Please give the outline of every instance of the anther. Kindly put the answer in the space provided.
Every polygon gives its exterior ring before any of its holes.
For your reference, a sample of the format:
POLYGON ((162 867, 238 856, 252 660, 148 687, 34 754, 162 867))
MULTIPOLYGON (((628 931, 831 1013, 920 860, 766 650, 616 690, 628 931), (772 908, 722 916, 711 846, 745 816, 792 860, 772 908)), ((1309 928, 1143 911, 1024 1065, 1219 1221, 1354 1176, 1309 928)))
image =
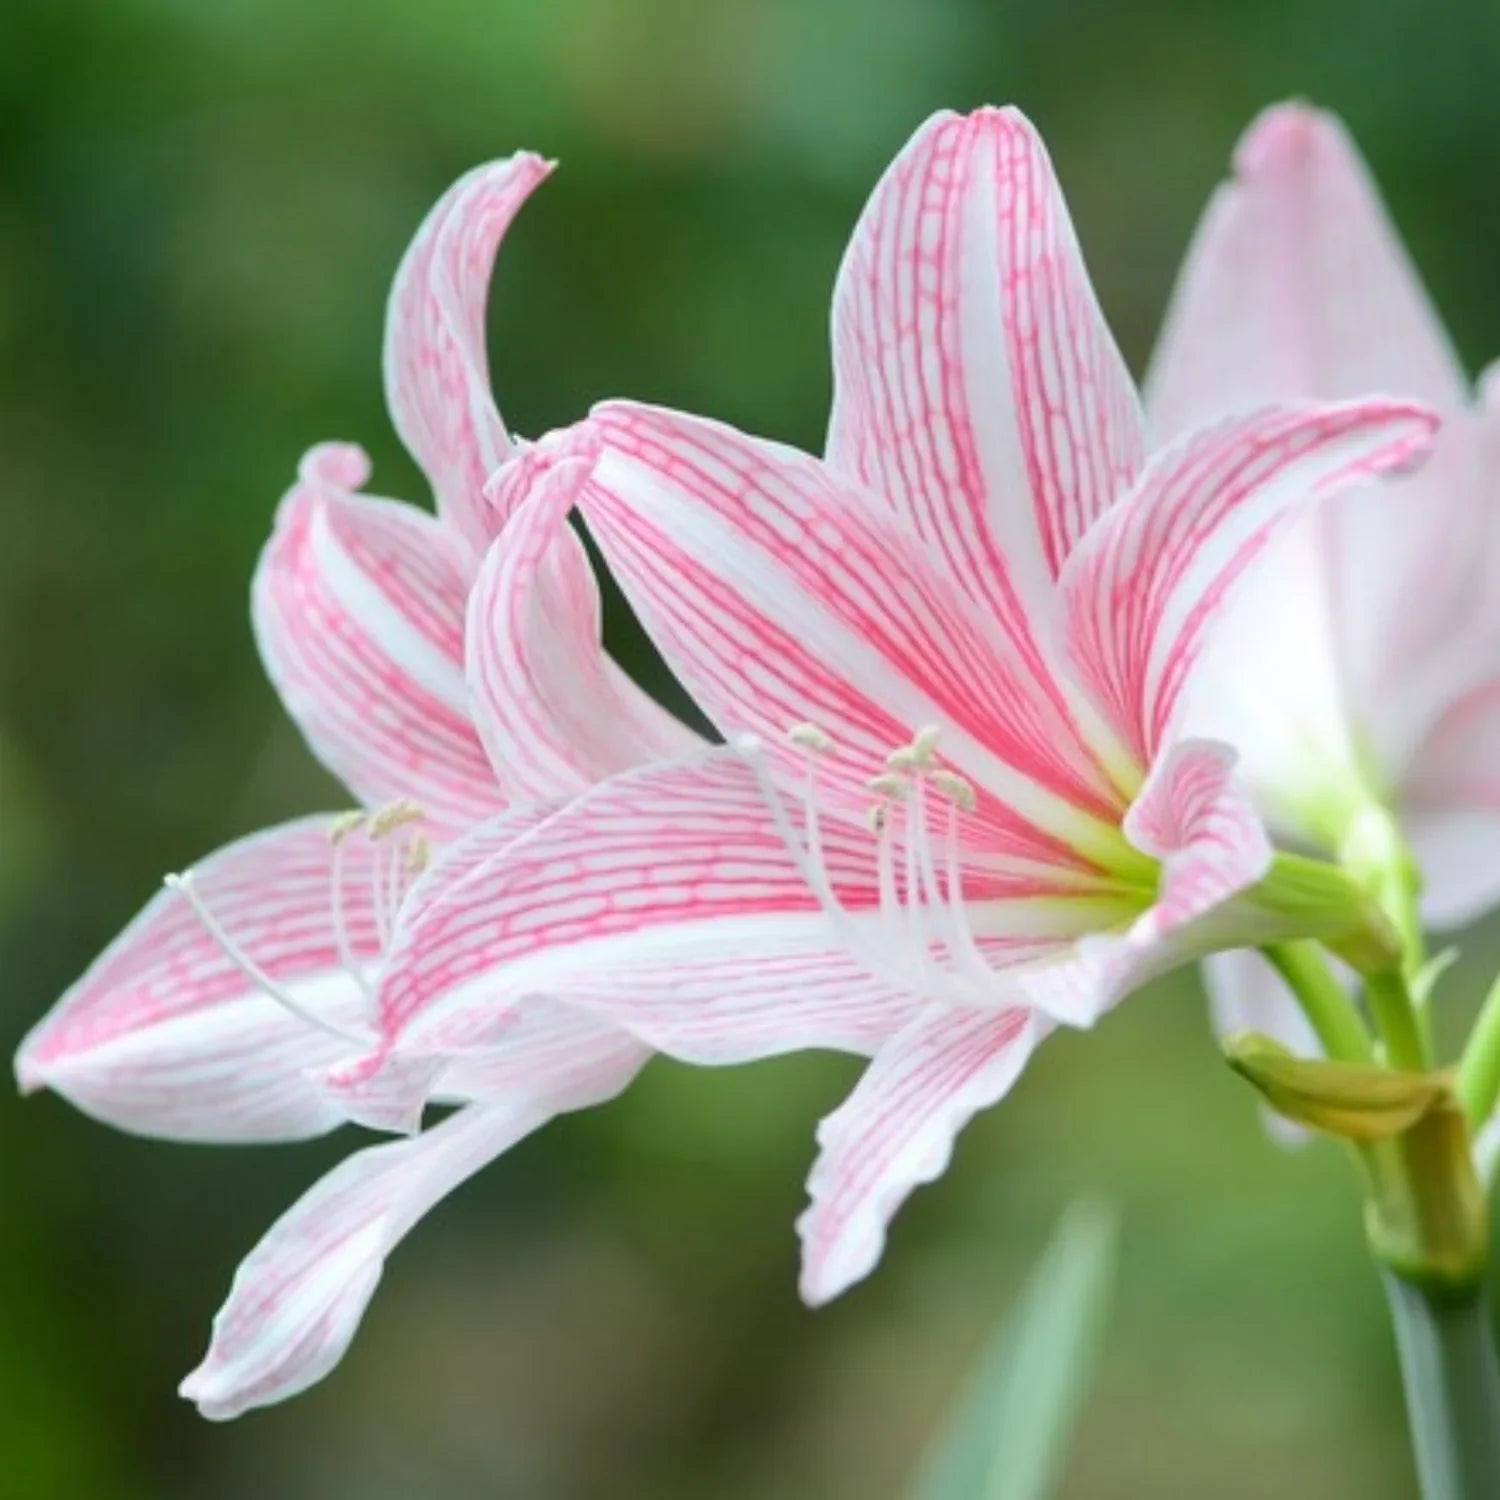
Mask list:
POLYGON ((941 735, 941 727, 935 724, 929 724, 920 728, 915 735, 910 747, 918 765, 924 766, 930 762, 935 751, 941 735))
POLYGON ((866 816, 868 825, 873 833, 880 834, 886 829, 889 819, 889 804, 885 802, 878 802, 868 807, 866 816))
POLYGON ((406 861, 409 872, 414 875, 419 874, 427 868, 431 855, 431 846, 426 836, 419 832, 413 836, 406 855, 406 861))
POLYGON ((867 788, 878 796, 902 801, 909 793, 910 784, 904 776, 892 772, 888 772, 871 778, 866 783, 867 788))
POLYGON ((835 744, 831 736, 814 723, 805 722, 792 726, 787 732, 787 738, 794 745, 817 754, 827 754, 834 750, 835 744))
POLYGON ((933 787, 966 813, 973 813, 977 806, 977 795, 973 786, 967 779, 957 773, 941 768, 936 768, 928 772, 927 778, 933 787))
POLYGON ((328 831, 330 842, 337 846, 364 824, 367 815, 361 810, 353 810, 340 815, 331 822, 328 831))
POLYGON ((382 839, 400 827, 422 821, 425 815, 417 804, 407 799, 399 799, 378 810, 369 817, 369 837, 373 840, 382 839))

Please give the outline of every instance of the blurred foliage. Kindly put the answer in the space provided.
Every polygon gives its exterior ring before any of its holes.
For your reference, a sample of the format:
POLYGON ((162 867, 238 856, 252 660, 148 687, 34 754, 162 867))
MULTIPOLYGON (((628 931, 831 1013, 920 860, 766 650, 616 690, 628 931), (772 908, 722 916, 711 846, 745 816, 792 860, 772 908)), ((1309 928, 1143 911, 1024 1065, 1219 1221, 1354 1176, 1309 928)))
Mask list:
MULTIPOLYGON (((1464 354, 1475 366, 1500 349, 1492 248, 1500 237, 1500 9, 1490 0, 1261 0, 713 0, 6 0, 0 15, 0 1026, 7 1049, 170 870, 246 829, 342 799, 303 751, 259 673, 243 607, 251 563, 301 450, 323 437, 359 438, 389 493, 422 494, 382 412, 377 359, 385 288, 407 238, 441 188, 471 164, 528 144, 564 160, 505 248, 491 330, 497 388, 514 428, 536 434, 614 393, 669 401, 816 448, 827 414, 826 297, 847 230, 881 165, 931 108, 1016 100, 1048 134, 1109 315, 1139 369, 1194 220, 1241 127, 1263 103, 1300 92, 1343 111, 1368 153, 1464 354)), ((0 1438, 6 1495, 96 1500, 699 1497, 867 1498, 902 1493, 994 1318, 1065 1200, 1095 1190, 1121 1206, 1125 1225, 1119 1315, 1063 1490, 1073 1500, 1276 1495, 1395 1500, 1412 1492, 1390 1344, 1345 1165, 1326 1146, 1285 1157, 1264 1145, 1251 1100, 1208 1045, 1197 996, 1187 979, 1128 1005, 1095 1035, 1059 1037, 1005 1107, 974 1125, 945 1183, 916 1197, 876 1278, 817 1316, 796 1303, 792 1232, 815 1124, 854 1076, 845 1059, 798 1058, 722 1074, 656 1064, 624 1100, 529 1141, 438 1214, 397 1256, 354 1353, 331 1381, 287 1407, 214 1429, 174 1398, 240 1253, 346 1142, 261 1152, 171 1148, 112 1135, 50 1099, 0 1101, 0 1438)), ((1444 987, 1473 987, 1493 943, 1444 987)), ((628 660, 653 671, 617 617, 628 660)))

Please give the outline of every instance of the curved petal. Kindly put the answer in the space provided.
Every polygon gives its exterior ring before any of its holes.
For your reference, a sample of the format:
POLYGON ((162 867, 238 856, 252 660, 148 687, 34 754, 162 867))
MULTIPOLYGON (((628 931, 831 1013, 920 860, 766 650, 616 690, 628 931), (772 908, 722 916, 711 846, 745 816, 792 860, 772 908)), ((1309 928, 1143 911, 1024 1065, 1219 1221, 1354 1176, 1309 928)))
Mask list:
POLYGON ((1219 422, 1153 456, 1135 489, 1096 524, 1071 556, 1062 578, 1068 642, 1076 669, 1116 728, 1144 764, 1150 764, 1166 735, 1210 628, 1240 580, 1276 534, 1321 496, 1351 479, 1392 469, 1427 450, 1436 427, 1436 418, 1410 403, 1378 400, 1330 406, 1274 406, 1219 422))
POLYGON ((466 579, 448 532, 435 520, 415 508, 350 492, 368 473, 360 451, 326 444, 303 459, 299 479, 279 508, 274 532, 260 559, 252 590, 253 623, 267 673, 314 752, 365 804, 377 805, 405 797, 422 805, 438 835, 447 836, 498 810, 503 800, 470 717, 463 668, 466 579))
POLYGON ((1183 268, 1147 384, 1148 411, 1158 440, 1172 439, 1225 414, 1270 401, 1298 399, 1342 400, 1378 393, 1416 397, 1442 410, 1457 410, 1467 403, 1467 381, 1427 295, 1379 200, 1378 189, 1339 119, 1299 102, 1270 107, 1248 128, 1234 155, 1234 177, 1213 195, 1183 268))
POLYGON ((494 514, 484 495, 485 482, 514 451, 491 394, 485 327, 489 285, 499 244, 522 204, 553 166, 529 151, 475 169, 457 181, 430 211, 399 267, 387 311, 384 363, 387 398, 397 432, 432 484, 439 512, 480 553, 504 519, 494 514))
POLYGON ((1217 946, 1234 946, 1215 919, 1227 902, 1261 880, 1270 869, 1274 852, 1258 813, 1234 778, 1235 754, 1228 747, 1208 741, 1183 740, 1160 757, 1125 819, 1125 831, 1133 846, 1162 862, 1156 901, 1121 934, 1093 934, 1079 940, 1065 959, 1018 972, 1016 979, 1031 1003, 1059 1019, 1086 1026, 1144 982, 1217 946))
POLYGON ((468 605, 467 673, 475 723, 502 789, 519 800, 574 794, 628 766, 685 754, 703 742, 635 685, 604 653, 599 590, 585 549, 566 519, 594 465, 589 454, 555 456, 545 441, 511 462, 492 490, 508 517, 503 536, 490 546, 468 605))
POLYGON ((215 1320, 211 1345, 203 1362, 183 1381, 180 1390, 208 1418, 221 1421, 298 1394, 327 1375, 347 1351, 381 1277, 386 1257, 431 1208, 493 1159, 558 1114, 605 1101, 626 1086, 639 1069, 639 1056, 633 1055, 541 1081, 503 1103, 467 1107, 413 1139, 380 1145, 356 1153, 313 1187, 271 1229, 237 1271, 229 1297, 215 1320))
POLYGON ((944 754, 982 793, 978 816, 998 851, 1053 864, 1078 863, 1058 840, 1088 841, 1091 822, 1114 823, 1120 802, 1055 678, 1040 658, 1015 651, 984 614, 957 593, 917 538, 818 461, 714 423, 656 409, 611 402, 592 417, 607 447, 580 501, 592 532, 640 617, 690 692, 723 732, 753 731, 767 735, 767 755, 780 776, 802 781, 804 761, 783 738, 790 726, 809 720, 831 735, 841 753, 828 759, 823 789, 865 803, 864 783, 921 725, 942 725, 944 754))
POLYGON ((1145 455, 1136 391, 1095 300, 1061 191, 1038 133, 1016 109, 982 109, 966 117, 938 113, 921 128, 887 170, 861 217, 839 273, 833 308, 835 398, 828 443, 828 460, 898 508, 972 597, 1018 638, 1028 636, 1028 617, 1051 622, 1053 580, 1082 533, 1137 476, 1145 455))
POLYGON ((947 1168, 956 1136, 974 1114, 997 1103, 1011 1089, 1045 1030, 1044 1025, 1024 1007, 984 1013, 935 1008, 922 1011, 878 1052, 848 1100, 821 1124, 818 1134, 820 1152, 808 1182, 811 1203, 797 1223, 803 1246, 802 1296, 812 1306, 827 1302, 874 1270, 884 1247, 887 1223, 914 1187, 937 1179, 947 1168))
MULTIPOLYGON (((293 1139, 322 1134, 343 1117, 310 1076, 356 1050, 355 1043, 292 1014, 244 975, 178 890, 161 891, 30 1034, 17 1054, 17 1075, 24 1090, 51 1087, 89 1114, 128 1131, 204 1142, 293 1139)), ((301 1006, 327 1026, 346 1033, 364 1025, 369 1001, 345 962, 365 966, 378 957, 377 874, 383 870, 381 848, 364 839, 350 839, 339 849, 339 901, 335 908, 335 852, 328 819, 314 816, 230 844, 195 867, 191 878, 198 897, 245 954, 301 1006)))

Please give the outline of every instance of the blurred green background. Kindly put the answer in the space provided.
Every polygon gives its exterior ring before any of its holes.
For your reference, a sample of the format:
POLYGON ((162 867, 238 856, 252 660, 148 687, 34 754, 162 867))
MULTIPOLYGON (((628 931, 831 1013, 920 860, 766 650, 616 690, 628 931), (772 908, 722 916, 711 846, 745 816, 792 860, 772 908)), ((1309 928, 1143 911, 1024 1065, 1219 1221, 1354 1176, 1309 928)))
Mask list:
MULTIPOLYGON (((1253 5, 1085 0, 7 0, 0 14, 0 1029, 6 1050, 170 870, 247 829, 342 800, 302 749, 259 672, 244 608, 251 563, 301 450, 323 437, 362 440, 385 493, 423 493, 382 412, 378 367, 383 298, 402 248, 432 199, 469 165, 527 144, 563 160, 506 245, 491 321, 496 388, 513 428, 534 435, 613 393, 670 401, 816 448, 827 406, 826 300, 842 243, 879 168, 933 107, 1016 100, 1048 135, 1106 308, 1139 369, 1194 220, 1241 127, 1263 103, 1298 92, 1343 111, 1368 153, 1467 360, 1499 354, 1500 5, 1387 0, 1261 0, 1253 5)), ((350 1142, 254 1151, 175 1148, 113 1135, 53 1100, 0 1098, 0 1494, 92 1500, 703 1497, 896 1497, 1061 1204, 1085 1189, 1118 1203, 1126 1220, 1122 1281, 1104 1369, 1063 1486, 1071 1500, 1271 1496, 1398 1500, 1413 1493, 1393 1357, 1345 1163, 1326 1146, 1285 1157, 1263 1143, 1252 1104, 1209 1046, 1196 986, 1185 980, 1136 1000, 1100 1030, 1050 1045, 1009 1104, 972 1126, 945 1182, 916 1196, 875 1279, 816 1316, 796 1301, 794 1234, 814 1125, 854 1076, 847 1060, 804 1057, 723 1074, 656 1064, 626 1099, 527 1142, 434 1216, 395 1257, 355 1351, 331 1380, 289 1406, 214 1428, 175 1398, 238 1260, 273 1217, 350 1142)), ((1486 943, 1451 989, 1478 983, 1486 943)))

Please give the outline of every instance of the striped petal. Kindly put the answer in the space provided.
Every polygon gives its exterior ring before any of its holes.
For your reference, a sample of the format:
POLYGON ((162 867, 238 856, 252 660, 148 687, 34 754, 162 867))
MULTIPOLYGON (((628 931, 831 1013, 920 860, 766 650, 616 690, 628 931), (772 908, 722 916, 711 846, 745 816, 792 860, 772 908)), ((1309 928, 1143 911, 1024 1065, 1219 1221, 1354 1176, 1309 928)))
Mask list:
POLYGON ((467 670, 475 723, 502 789, 517 800, 572 795, 628 766, 684 754, 702 742, 633 683, 603 652, 600 593, 585 549, 566 519, 593 467, 595 454, 558 455, 546 440, 512 462, 491 489, 508 518, 503 536, 490 546, 468 605, 467 670))
POLYGON ((879 1051, 845 1104, 824 1121, 818 1132, 820 1152, 808 1183, 811 1202, 797 1224, 803 1247, 802 1295, 812 1306, 827 1302, 873 1270, 883 1251, 889 1220, 915 1186, 933 1181, 947 1169, 956 1136, 974 1114, 997 1103, 1011 1089, 1044 1032, 1043 1024, 1024 1007, 974 1013, 935 1007, 921 1012, 879 1051))
POLYGON ((952 588, 945 571, 915 536, 862 493, 816 460, 713 423, 658 409, 613 403, 593 415, 606 448, 581 501, 591 531, 637 612, 679 677, 722 732, 761 732, 776 774, 801 781, 804 764, 783 738, 787 727, 809 720, 830 733, 841 751, 826 767, 825 792, 864 802, 863 784, 920 725, 941 724, 945 757, 982 792, 977 818, 996 852, 1051 865, 1076 863, 1058 839, 1083 843, 1118 816, 1119 800, 1056 680, 1039 658, 1017 654, 985 614, 952 588))
POLYGON ((966 117, 943 112, 926 123, 888 169, 861 218, 838 276, 832 319, 836 390, 828 447, 829 460, 898 508, 976 601, 1018 640, 1029 640, 1027 614, 1050 620, 1053 582, 1077 539, 1135 478, 1145 459, 1136 391, 1096 302, 1067 210, 1042 140, 1016 109, 982 109, 966 117))
POLYGON ((311 451, 278 513, 275 529, 258 565, 252 593, 253 621, 267 672, 314 752, 366 805, 410 798, 425 808, 435 832, 445 837, 497 811, 503 800, 470 716, 463 664, 467 580, 450 535, 440 523, 415 508, 352 493, 368 472, 359 450, 328 445, 311 451))
MULTIPOLYGON (((325 1132, 343 1117, 311 1077, 355 1050, 355 1044, 290 1013, 244 975, 178 891, 165 889, 156 896, 24 1041, 15 1064, 23 1090, 51 1087, 86 1112, 120 1128, 147 1135, 202 1141, 249 1141, 303 1138, 325 1132)), ((305 1010, 341 1032, 359 1029, 369 1004, 344 959, 368 965, 379 953, 376 883, 381 851, 365 839, 351 839, 342 847, 338 911, 334 904, 334 851, 327 817, 300 820, 233 843, 196 866, 191 878, 198 897, 249 957, 305 1010)))
MULTIPOLYGON (((768 813, 758 782, 739 755, 724 750, 681 765, 653 767, 613 779, 464 873, 449 892, 424 903, 393 941, 378 999, 383 1047, 361 1066, 343 1071, 335 1084, 349 1098, 377 1094, 393 1109, 403 1084, 415 1090, 405 1109, 450 1086, 458 1068, 500 1060, 517 1030, 533 1024, 523 1003, 547 995, 582 1005, 655 1046, 696 1062, 728 1062, 816 1045, 868 1052, 905 1016, 910 998, 874 980, 849 956, 768 813), (397 1074, 396 1095, 381 1090, 392 1069, 397 1074)), ((868 908, 877 900, 868 835, 832 831, 825 854, 832 879, 868 908)))
POLYGON ((485 327, 489 285, 499 245, 521 205, 551 170, 551 164, 527 151, 474 169, 454 184, 429 213, 399 268, 388 306, 384 358, 387 399, 399 435, 432 484, 440 515, 466 537, 478 556, 502 524, 484 495, 486 480, 514 452, 491 393, 485 327))
POLYGON ((181 1391, 208 1419, 223 1420, 293 1396, 326 1376, 346 1353, 381 1277, 387 1256, 431 1208, 497 1156, 560 1113, 598 1103, 618 1093, 638 1071, 639 1059, 633 1053, 614 1062, 601 1056, 568 1075, 539 1079, 501 1104, 465 1107, 416 1138, 367 1148, 353 1155, 320 1181, 275 1224, 238 1270, 228 1299, 216 1319, 211 1344, 203 1363, 182 1382, 181 1391))
POLYGON ((1061 578, 1068 640, 1075 668, 1143 765, 1151 763, 1164 740, 1213 621, 1272 538, 1321 496, 1354 478, 1379 473, 1410 461, 1428 448, 1437 420, 1411 403, 1377 400, 1342 405, 1270 407, 1217 423, 1156 454, 1133 491, 1098 522, 1075 550, 1061 578))
POLYGON ((1251 125, 1235 152, 1233 178, 1215 192, 1183 268, 1147 385, 1150 418, 1158 440, 1169 440, 1230 412, 1280 399, 1341 400, 1377 393, 1414 396, 1442 410, 1458 410, 1468 402, 1468 383, 1425 291, 1380 202, 1377 188, 1342 124, 1331 114, 1297 103, 1272 106, 1251 125))
POLYGON ((1156 901, 1122 933, 1094 933, 1079 940, 1064 959, 1018 972, 1017 980, 1030 1002, 1057 1019, 1087 1026, 1134 989, 1171 968, 1214 949, 1244 943, 1247 934, 1220 920, 1227 903, 1267 875, 1274 853, 1258 812, 1234 778, 1235 752, 1212 742, 1185 739, 1161 756, 1125 818, 1125 833, 1134 846, 1161 864, 1156 901))

